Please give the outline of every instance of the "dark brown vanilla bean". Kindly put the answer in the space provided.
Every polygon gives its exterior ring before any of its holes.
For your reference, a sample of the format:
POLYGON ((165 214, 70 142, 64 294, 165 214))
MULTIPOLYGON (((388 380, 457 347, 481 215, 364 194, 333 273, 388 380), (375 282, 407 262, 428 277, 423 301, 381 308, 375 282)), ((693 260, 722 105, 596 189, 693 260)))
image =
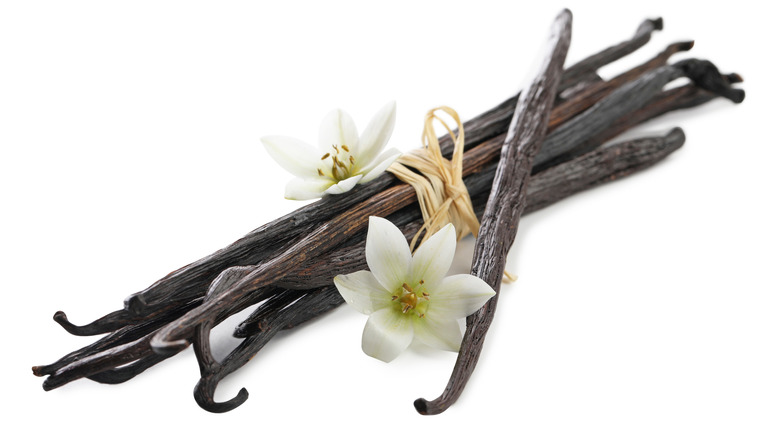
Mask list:
MULTIPOLYGON (((683 107, 693 104, 700 103, 704 100, 698 98, 694 99, 690 102, 681 98, 689 94, 684 94, 674 93, 673 90, 669 92, 663 92, 659 98, 656 98, 657 104, 649 105, 640 111, 646 112, 649 116, 664 111, 666 107, 676 102, 683 107), (675 98, 682 99, 678 102, 675 98)), ((580 127, 580 132, 570 135, 568 137, 581 140, 594 136, 594 128, 600 126, 598 123, 590 123, 588 118, 603 118, 600 111, 591 111, 586 115, 580 115, 581 120, 575 125, 580 127)), ((480 162, 484 162, 489 147, 493 151, 497 150, 497 144, 500 144, 503 139, 501 136, 490 141, 495 146, 483 145, 475 148, 467 153, 467 157, 471 157, 474 154, 479 157, 480 162)), ((38 375, 42 375, 49 374, 66 363, 76 359, 67 357, 65 362, 61 360, 54 364, 43 367, 36 367, 35 372, 38 375)), ((614 130, 618 126, 624 127, 632 121, 640 121, 646 119, 634 114, 635 119, 628 118, 624 123, 617 123, 609 122, 605 124, 611 126, 606 131, 614 130)), ((92 354, 100 350, 110 348, 117 345, 115 341, 111 341, 111 343, 103 343, 102 348, 97 348, 89 349, 88 352, 92 354)), ((184 307, 191 307, 193 302, 189 303, 180 304, 167 313, 162 313, 161 318, 171 314, 171 312, 184 307)), ((313 285, 302 283, 295 288, 302 289, 322 285, 322 283, 313 285)), ((130 339, 126 335, 122 337, 127 343, 130 339)), ((623 104, 624 100, 619 100, 616 105, 623 104)), ((564 125, 561 129, 567 130, 569 125, 564 125)), ((239 303, 242 308, 246 306, 246 303, 239 303)), ((612 115, 616 115, 619 111, 613 111, 612 115)), ((467 167, 467 173, 470 172, 471 167, 467 167)), ((155 318, 149 318, 148 321, 154 321, 155 318)), ((171 320, 166 318, 164 322, 168 322, 171 320)), ((287 282, 284 286, 291 286, 287 282)), ((545 143, 552 140, 548 138, 545 143)), ((471 162, 470 158, 465 161, 471 162)), ((652 72, 647 75, 652 75, 652 72)))
MULTIPOLYGON (((329 197, 269 223, 227 247, 170 274, 143 291, 126 298, 125 307, 82 327, 71 324, 63 312, 55 313, 55 320, 72 334, 87 335, 112 332, 99 341, 65 356, 53 364, 33 368, 35 375, 49 375, 43 386, 48 390, 82 377, 105 383, 121 383, 133 377, 192 343, 202 373, 194 394, 199 405, 210 412, 223 412, 239 406, 249 396, 245 388, 227 402, 215 402, 214 394, 220 380, 245 364, 278 332, 296 326, 334 308, 344 302, 330 281, 334 275, 365 269, 365 219, 370 215, 386 216, 409 237, 419 226, 420 214, 410 190, 387 175, 345 197, 329 197), (211 328, 237 312, 259 302, 258 308, 236 329, 235 336, 245 338, 222 362, 212 357, 209 336, 211 328)), ((690 43, 673 44, 650 60, 606 82, 597 73, 598 68, 642 46, 660 25, 660 20, 643 22, 633 38, 573 66, 563 73, 547 128, 549 136, 542 145, 542 158, 534 162, 533 176, 527 183, 527 212, 541 208, 575 192, 628 175, 661 159, 682 144, 684 137, 678 129, 661 138, 642 139, 610 147, 591 148, 629 127, 669 110, 698 105, 720 94, 738 103, 745 93, 729 86, 740 79, 736 74, 724 77, 707 61, 689 60, 667 66, 670 55, 690 48, 690 43), (670 79, 684 76, 691 77, 693 84, 673 90, 661 91, 670 79)), ((466 123, 467 157, 464 174, 477 212, 484 203, 496 170, 496 161, 518 99, 512 98, 466 123)), ((453 379, 440 400, 433 404, 419 399, 414 405, 430 414, 454 401, 471 371, 468 364, 453 371, 453 379)), ((449 137, 440 139, 445 153, 452 150, 449 137)))
MULTIPOLYGON (((644 108, 636 112, 623 117, 595 138, 603 141, 635 124, 668 111, 682 108, 686 108, 704 103, 715 97, 712 93, 703 91, 693 84, 663 92, 655 98, 644 108)), ((69 355, 51 365, 34 367, 34 374, 39 375, 51 374, 59 368, 84 356, 97 353, 101 351, 136 339, 147 331, 142 332, 137 329, 119 331, 92 345, 69 355), (135 332, 137 337, 128 337, 135 332)), ((115 380, 114 375, 120 382, 134 375, 130 371, 134 369, 143 370, 154 364, 150 361, 139 363, 115 373, 109 372, 103 373, 104 377, 96 376, 96 380, 106 379, 110 382, 115 380)), ((483 188, 471 184, 472 177, 467 177, 466 181, 471 193, 478 195, 483 188)), ((738 75, 733 74, 723 77, 728 83, 741 81, 738 75)), ((298 274, 302 285, 312 280, 304 280, 309 273, 298 274)), ((419 211, 415 208, 409 208, 413 217, 419 217, 419 211)), ((328 279, 321 279, 319 284, 315 281, 310 287, 319 286, 328 279)), ((155 320, 151 320, 139 325, 143 328, 155 320)), ((502 137, 491 141, 504 141, 502 137)), ((490 173, 488 183, 492 180, 492 173, 490 173)), ((164 319, 162 323, 167 323, 171 319, 164 319)), ((577 152, 584 152, 581 148, 577 152)), ((589 139, 586 143, 593 142, 589 139)), ((300 284, 295 288, 301 288, 300 284)))
POLYGON ((552 46, 547 53, 542 70, 537 74, 532 83, 520 96, 514 116, 501 151, 501 156, 476 241, 471 273, 483 280, 496 291, 496 295, 474 314, 468 317, 466 330, 452 376, 442 395, 433 401, 418 399, 414 404, 419 413, 427 415, 441 413, 457 400, 475 367, 498 300, 508 252, 514 240, 519 220, 527 201, 526 194, 535 157, 542 147, 564 62, 570 42, 571 22, 571 13, 566 9, 557 18, 552 31, 552 46))
MULTIPOLYGON (((128 330, 125 334, 123 328, 121 338, 113 334, 108 336, 106 341, 101 340, 90 346, 69 355, 51 365, 34 368, 35 375, 41 375, 52 374, 58 369, 82 357, 96 354, 104 350, 115 347, 123 343, 131 342, 149 331, 128 330), (134 333, 136 337, 129 337, 134 333)), ((705 100, 697 98, 690 101, 682 98, 686 95, 662 93, 661 98, 657 98, 641 110, 647 114, 652 115, 671 109, 675 102, 682 107, 701 103, 711 98, 710 93, 705 100), (680 101, 675 100, 675 95, 680 101), (656 104, 659 108, 655 109, 656 104)), ((149 360, 140 362, 132 366, 117 372, 108 371, 96 376, 95 380, 111 382, 115 380, 121 381, 134 375, 133 370, 142 371, 157 362, 149 360)), ((327 274, 331 277, 320 277, 319 280, 305 279, 309 274, 293 272, 288 283, 281 280, 279 286, 292 287, 298 289, 305 289, 326 284, 334 274, 327 274), (295 281, 301 281, 296 286, 295 281)), ((189 303, 180 304, 167 313, 162 313, 158 316, 151 317, 138 325, 142 327, 154 324, 160 325, 171 321, 169 316, 174 313, 181 315, 180 309, 189 308, 200 303, 200 299, 189 303), (154 323, 157 319, 160 323, 154 323)), ((493 146, 485 145, 475 148, 467 154, 476 154, 482 163, 495 152, 487 152, 489 147, 494 151, 503 140, 503 136, 490 140, 493 146)), ((233 313, 246 307, 250 301, 237 301, 232 308, 223 308, 222 311, 226 313, 233 313)), ((596 125, 586 123, 580 123, 579 125, 587 129, 579 134, 584 139, 593 135, 592 131, 586 130, 596 125)), ((474 189, 470 188, 470 192, 478 195, 480 189, 474 189)), ((609 132, 616 125, 612 124, 605 132, 609 132)), ((620 126, 631 125, 631 119, 620 126)), ((479 166, 467 167, 469 174, 472 168, 479 168, 479 166)), ((590 117, 599 117, 598 113, 592 113, 590 117)), ((637 118, 633 121, 638 122, 646 118, 637 118)), ((471 177, 466 177, 467 184, 471 177)), ((415 207, 410 211, 416 211, 415 207)), ((489 178, 492 180, 492 173, 489 178)), ((301 266, 307 265, 304 262, 301 266)), ((470 158, 467 162, 471 162, 470 158)), ((334 266, 338 266, 337 262, 334 266)))

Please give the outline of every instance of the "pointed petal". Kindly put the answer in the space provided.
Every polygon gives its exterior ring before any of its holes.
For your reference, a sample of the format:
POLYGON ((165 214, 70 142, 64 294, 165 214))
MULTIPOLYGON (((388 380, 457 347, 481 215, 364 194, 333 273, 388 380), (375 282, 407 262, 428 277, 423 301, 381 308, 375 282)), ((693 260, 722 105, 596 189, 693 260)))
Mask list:
POLYGON ((317 167, 319 164, 319 153, 314 147, 300 140, 291 137, 281 136, 267 136, 260 139, 269 154, 276 162, 286 170, 294 175, 304 179, 317 177, 317 167))
POLYGON ((285 198, 293 200, 305 200, 321 198, 328 189, 334 184, 333 181, 326 179, 310 179, 306 180, 298 178, 292 180, 286 185, 285 192, 285 198))
POLYGON ((427 314, 423 317, 414 319, 414 333, 415 337, 424 343, 434 348, 455 352, 459 351, 462 340, 462 335, 459 324, 453 319, 448 319, 440 320, 427 314))
POLYGON ((369 220, 368 234, 366 240, 366 260, 369 268, 380 284, 387 290, 391 292, 398 290, 403 284, 409 272, 412 257, 406 239, 399 229, 389 221, 383 218, 371 216, 369 220))
POLYGON ((381 286, 372 274, 368 271, 358 271, 347 275, 337 275, 334 279, 334 283, 341 295, 348 304, 355 309, 365 314, 369 314, 392 304, 392 297, 390 293, 381 286))
POLYGON ((349 147, 357 147, 358 143, 358 136, 357 129, 353 120, 349 114, 339 108, 332 111, 324 118, 320 127, 319 136, 319 145, 322 150, 326 152, 332 152, 332 145, 339 147, 345 145, 349 147))
POLYGON ((356 159, 361 163, 369 163, 375 160, 375 159, 386 145, 394 129, 396 117, 396 103, 392 101, 383 106, 374 116, 368 124, 360 137, 356 159))
POLYGON ((414 332, 412 319, 398 311, 396 307, 388 307, 372 313, 367 322, 363 332, 362 345, 363 351, 370 356, 386 362, 390 362, 409 346, 414 336, 414 332))
POLYGON ((430 299, 428 312, 434 319, 456 319, 465 317, 473 313, 485 304, 489 299, 495 295, 495 291, 486 283, 477 277, 467 274, 459 274, 444 278, 434 290, 430 290, 430 299))
POLYGON ((339 182, 328 187, 325 193, 330 194, 339 194, 344 193, 350 190, 359 182, 360 182, 363 176, 361 175, 357 175, 340 181, 339 182))
POLYGON ((380 175, 399 157, 403 154, 395 148, 391 148, 381 154, 374 162, 362 169, 364 176, 360 183, 365 183, 371 181, 380 175))
POLYGON ((448 224, 419 246, 412 259, 412 271, 410 277, 411 281, 415 283, 424 280, 426 285, 430 288, 435 288, 442 280, 451 266, 455 253, 457 241, 454 227, 452 224, 448 224))

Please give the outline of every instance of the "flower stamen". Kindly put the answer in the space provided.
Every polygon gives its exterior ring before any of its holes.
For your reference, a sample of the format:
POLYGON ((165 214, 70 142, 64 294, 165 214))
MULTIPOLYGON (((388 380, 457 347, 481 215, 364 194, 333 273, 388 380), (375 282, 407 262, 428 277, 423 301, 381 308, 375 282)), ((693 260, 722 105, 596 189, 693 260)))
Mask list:
POLYGON ((415 293, 410 291, 403 294, 399 301, 401 305, 402 313, 406 313, 410 310, 415 308, 417 306, 418 298, 415 293))

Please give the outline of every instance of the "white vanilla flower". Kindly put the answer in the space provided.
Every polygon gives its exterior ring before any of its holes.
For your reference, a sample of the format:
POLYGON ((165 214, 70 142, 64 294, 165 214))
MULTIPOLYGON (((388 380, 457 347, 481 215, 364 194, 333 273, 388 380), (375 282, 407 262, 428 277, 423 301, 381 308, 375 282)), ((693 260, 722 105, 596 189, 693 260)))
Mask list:
POLYGON ((450 223, 423 243, 412 256, 405 238, 399 229, 386 219, 370 216, 366 248, 366 260, 370 270, 335 276, 334 282, 340 293, 348 304, 359 311, 370 315, 363 333, 362 344, 364 353, 388 363, 399 355, 415 338, 432 347, 458 352, 462 336, 457 320, 473 313, 495 294, 492 288, 482 280, 472 275, 462 274, 445 277, 454 257, 456 246, 455 228, 450 223))
POLYGON ((353 119, 344 111, 338 108, 327 115, 320 126, 319 137, 319 150, 302 141, 290 137, 280 136, 265 136, 261 140, 267 151, 278 164, 297 177, 286 186, 285 197, 289 199, 302 200, 318 198, 326 194, 339 194, 351 190, 356 184, 369 182, 377 177, 390 166, 401 153, 393 148, 379 154, 387 143, 394 128, 396 107, 395 102, 390 102, 380 109, 368 124, 359 138, 353 119))

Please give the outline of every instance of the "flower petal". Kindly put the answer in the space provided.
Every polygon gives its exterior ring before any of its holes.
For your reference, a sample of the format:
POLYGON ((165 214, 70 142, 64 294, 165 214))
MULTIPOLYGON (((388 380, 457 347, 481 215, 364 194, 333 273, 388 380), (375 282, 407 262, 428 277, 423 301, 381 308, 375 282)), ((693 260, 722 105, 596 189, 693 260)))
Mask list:
POLYGON ((369 268, 380 284, 387 290, 391 292, 398 290, 403 284, 409 272, 412 257, 406 239, 399 229, 389 221, 383 218, 371 216, 369 220, 368 234, 366 240, 366 260, 369 268))
POLYGON ((446 274, 452 263, 455 253, 457 241, 454 227, 451 223, 447 225, 421 244, 415 252, 412 260, 410 280, 415 284, 424 280, 427 287, 434 288, 439 284, 446 274))
POLYGON ((374 116, 363 131, 360 137, 356 158, 359 163, 369 163, 375 160, 375 159, 386 145, 394 129, 396 117, 396 103, 392 101, 383 106, 374 116))
POLYGON ((368 271, 358 271, 353 273, 345 275, 337 275, 334 279, 334 283, 346 303, 357 310, 365 314, 369 314, 392 304, 392 297, 390 293, 382 287, 372 274, 368 271))
POLYGON ((325 152, 331 152, 334 145, 338 147, 345 145, 349 147, 358 147, 358 136, 357 129, 353 120, 349 114, 340 109, 335 109, 326 115, 321 124, 319 132, 319 144, 321 149, 325 152))
POLYGON ((414 336, 414 332, 412 319, 403 314, 395 307, 388 307, 375 312, 370 315, 363 332, 362 345, 363 351, 370 356, 386 362, 390 362, 409 346, 414 336))
POLYGON ((305 200, 321 198, 324 194, 334 183, 328 179, 302 179, 299 178, 289 181, 285 189, 285 198, 293 200, 305 200))
POLYGON ((486 283, 477 277, 467 274, 459 274, 444 278, 434 290, 430 290, 429 305, 427 314, 436 319, 456 319, 465 317, 473 313, 485 304, 489 299, 495 295, 495 291, 486 283))
POLYGON ((349 178, 342 180, 337 183, 332 185, 325 190, 325 193, 330 194, 339 194, 344 193, 352 189, 363 177, 362 175, 356 175, 349 178))
POLYGON ((317 177, 317 168, 319 164, 319 153, 314 147, 300 140, 291 137, 281 136, 267 136, 260 139, 269 154, 279 165, 289 172, 301 178, 307 179, 317 177))
POLYGON ((361 184, 371 181, 383 173, 402 153, 395 148, 391 148, 381 154, 374 162, 363 168, 361 170, 364 174, 361 184))
POLYGON ((437 319, 428 314, 420 318, 413 318, 414 322, 414 334, 416 338, 431 347, 444 350, 458 352, 462 341, 462 335, 458 322, 454 319, 437 319))

